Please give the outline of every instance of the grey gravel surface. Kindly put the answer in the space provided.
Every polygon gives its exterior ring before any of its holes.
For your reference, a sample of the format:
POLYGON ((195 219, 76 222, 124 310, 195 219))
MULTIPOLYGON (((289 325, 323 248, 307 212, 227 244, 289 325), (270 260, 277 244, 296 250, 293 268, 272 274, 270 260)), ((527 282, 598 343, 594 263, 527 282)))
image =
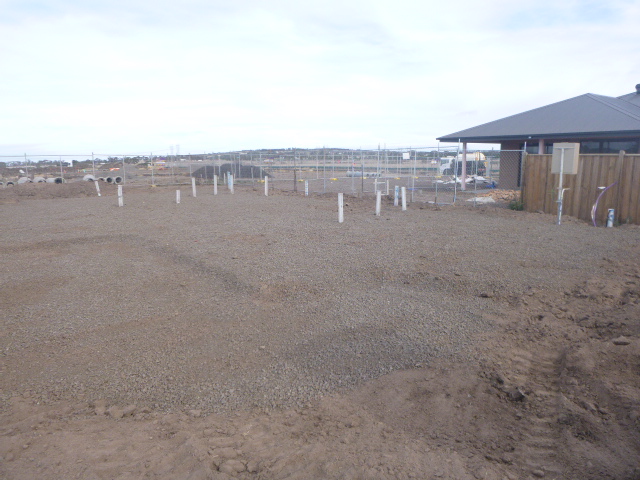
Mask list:
POLYGON ((31 199, 0 205, 2 272, 0 283, 1 332, 1 398, 4 406, 12 395, 26 395, 45 403, 62 399, 107 400, 111 404, 146 405, 168 411, 198 409, 207 412, 222 412, 237 408, 299 406, 343 388, 349 388, 389 372, 427 363, 435 357, 469 355, 469 347, 491 328, 497 300, 508 302, 534 289, 552 289, 586 280, 590 266, 623 258, 627 247, 638 241, 638 228, 596 229, 568 218, 559 228, 552 217, 494 208, 442 208, 413 204, 405 213, 385 200, 381 217, 374 216, 375 199, 346 198, 345 223, 338 224, 336 195, 306 198, 301 195, 265 195, 259 190, 237 188, 233 196, 223 189, 214 197, 211 187, 201 188, 196 198, 183 186, 181 205, 175 205, 175 188, 125 188, 125 207, 119 208, 112 190, 102 197, 31 199))

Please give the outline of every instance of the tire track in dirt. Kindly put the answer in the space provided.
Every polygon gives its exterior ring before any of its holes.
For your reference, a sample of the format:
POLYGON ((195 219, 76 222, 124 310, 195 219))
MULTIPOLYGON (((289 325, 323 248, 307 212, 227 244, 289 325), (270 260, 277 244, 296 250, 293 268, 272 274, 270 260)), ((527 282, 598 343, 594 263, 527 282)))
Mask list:
POLYGON ((535 386, 535 390, 529 394, 535 396, 534 405, 537 412, 535 416, 531 416, 524 432, 522 454, 521 461, 527 471, 535 477, 557 479, 564 478, 564 469, 558 460, 562 442, 557 421, 561 396, 559 384, 563 354, 558 354, 555 350, 547 351, 539 350, 534 353, 530 352, 522 352, 517 358, 521 366, 527 368, 528 383, 535 386))

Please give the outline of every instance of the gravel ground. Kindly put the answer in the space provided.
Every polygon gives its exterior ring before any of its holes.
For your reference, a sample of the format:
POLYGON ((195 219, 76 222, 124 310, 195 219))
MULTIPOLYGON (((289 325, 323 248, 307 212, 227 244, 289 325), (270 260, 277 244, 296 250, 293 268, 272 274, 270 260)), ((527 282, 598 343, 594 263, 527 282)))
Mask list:
POLYGON ((345 223, 338 224, 336 195, 262 194, 263 189, 238 186, 234 195, 202 186, 194 199, 190 188, 182 187, 182 204, 175 205, 175 187, 125 187, 125 208, 118 208, 115 187, 103 185, 100 199, 92 184, 26 185, 0 190, 0 259, 0 477, 10 479, 109 478, 216 479, 388 479, 439 478, 505 480, 546 478, 639 480, 640 420, 640 227, 596 228, 568 217, 557 227, 553 216, 510 211, 502 205, 441 207, 415 202, 404 213, 385 198, 380 218, 374 215, 375 199, 346 197, 345 223))
POLYGON ((415 203, 405 213, 386 201, 381 218, 375 216, 373 199, 346 198, 345 224, 337 223, 337 205, 334 196, 306 198, 299 195, 262 196, 260 191, 237 189, 233 196, 223 190, 215 197, 210 187, 201 189, 196 199, 183 187, 182 204, 175 205, 175 189, 148 188, 125 191, 125 208, 118 208, 112 188, 102 197, 23 201, 2 208, 2 248, 4 276, 0 287, 2 303, 3 400, 26 391, 43 402, 74 398, 150 405, 166 411, 190 409, 221 412, 240 407, 270 408, 305 404, 318 397, 395 371, 427 363, 433 358, 467 354, 478 334, 491 328, 492 308, 488 298, 520 295, 530 289, 560 287, 607 249, 612 257, 624 255, 624 244, 637 240, 623 229, 593 229, 585 239, 583 223, 568 221, 560 229, 546 216, 495 209, 436 209, 415 203))

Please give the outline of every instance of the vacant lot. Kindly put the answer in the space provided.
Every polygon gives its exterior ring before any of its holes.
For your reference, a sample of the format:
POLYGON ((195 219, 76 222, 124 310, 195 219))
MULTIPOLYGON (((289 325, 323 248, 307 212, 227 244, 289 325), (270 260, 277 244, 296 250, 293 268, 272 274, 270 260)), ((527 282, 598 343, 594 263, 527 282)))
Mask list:
POLYGON ((237 188, 235 195, 201 186, 196 198, 183 186, 181 204, 175 205, 175 187, 125 188, 125 207, 118 208, 114 187, 103 185, 103 197, 97 197, 92 184, 19 186, 0 190, 1 259, 0 298, 0 399, 1 403, 0 476, 4 478, 111 478, 277 479, 281 478, 640 479, 640 227, 596 228, 569 218, 556 227, 553 217, 494 208, 434 207, 414 202, 405 213, 385 199, 381 217, 374 216, 374 198, 346 198, 345 223, 338 224, 336 196, 262 195, 263 189, 237 188))

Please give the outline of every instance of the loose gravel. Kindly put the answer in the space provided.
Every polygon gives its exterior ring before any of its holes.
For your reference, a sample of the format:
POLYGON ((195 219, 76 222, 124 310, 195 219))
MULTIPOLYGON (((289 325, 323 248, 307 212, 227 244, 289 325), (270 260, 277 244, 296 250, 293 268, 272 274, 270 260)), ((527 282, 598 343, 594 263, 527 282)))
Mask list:
POLYGON ((584 281, 584 272, 604 259, 614 262, 638 241, 638 228, 597 229, 568 218, 558 227, 550 216, 494 208, 436 207, 413 203, 405 213, 386 200, 380 218, 374 215, 375 199, 346 197, 345 223, 338 224, 336 195, 305 197, 299 194, 263 196, 261 191, 236 187, 234 196, 223 189, 214 197, 211 187, 201 188, 196 198, 183 186, 181 204, 175 205, 175 188, 125 188, 125 207, 119 208, 113 191, 107 188, 103 197, 24 199, 0 205, 2 274, 0 286, 2 378, 2 406, 19 393, 46 403, 62 399, 107 400, 109 404, 144 405, 167 411, 224 412, 239 408, 273 408, 304 405, 321 396, 352 387, 392 371, 429 363, 435 357, 470 355, 470 347, 493 326, 497 301, 509 302, 532 290, 561 288, 568 283, 584 281))

